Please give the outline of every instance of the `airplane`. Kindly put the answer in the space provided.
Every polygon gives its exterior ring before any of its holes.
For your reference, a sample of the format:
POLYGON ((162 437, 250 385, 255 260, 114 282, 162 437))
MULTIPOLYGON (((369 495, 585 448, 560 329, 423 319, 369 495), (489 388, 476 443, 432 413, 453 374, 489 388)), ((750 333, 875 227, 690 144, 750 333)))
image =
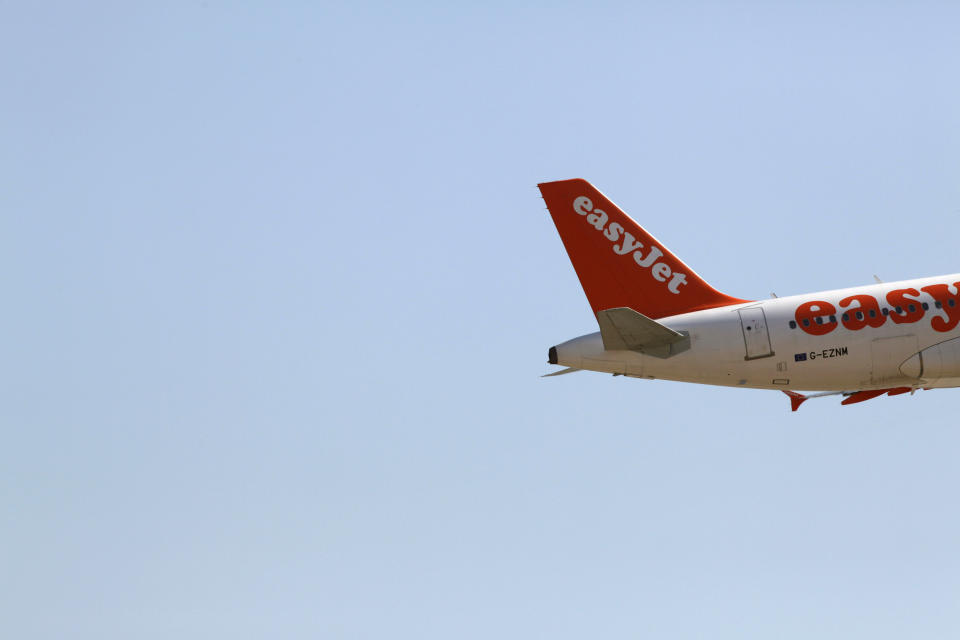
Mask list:
POLYGON ((919 389, 960 387, 960 274, 885 283, 876 278, 876 284, 800 295, 759 300, 740 299, 717 291, 591 184, 581 178, 538 184, 540 191, 598 322, 599 330, 548 348, 548 363, 567 367, 545 375, 553 376, 586 370, 630 377, 782 391, 789 396, 793 412, 809 398, 841 395, 845 406, 885 395, 912 394, 919 389))

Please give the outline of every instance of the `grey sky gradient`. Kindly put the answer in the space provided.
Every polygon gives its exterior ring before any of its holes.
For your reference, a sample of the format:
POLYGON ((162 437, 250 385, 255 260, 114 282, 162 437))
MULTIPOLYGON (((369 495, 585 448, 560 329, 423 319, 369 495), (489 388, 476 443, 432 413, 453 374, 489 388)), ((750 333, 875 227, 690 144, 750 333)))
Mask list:
POLYGON ((793 415, 783 394, 579 374, 543 380, 547 347, 597 327, 535 186, 541 180, 587 177, 716 287, 732 295, 756 298, 930 275, 956 272, 960 209, 960 11, 954 3, 335 3, 0 3, 0 9, 0 280, 4 299, 0 346, 0 636, 11 638, 905 638, 955 638, 960 621, 959 391, 929 391, 841 408, 836 400, 811 401, 793 415))

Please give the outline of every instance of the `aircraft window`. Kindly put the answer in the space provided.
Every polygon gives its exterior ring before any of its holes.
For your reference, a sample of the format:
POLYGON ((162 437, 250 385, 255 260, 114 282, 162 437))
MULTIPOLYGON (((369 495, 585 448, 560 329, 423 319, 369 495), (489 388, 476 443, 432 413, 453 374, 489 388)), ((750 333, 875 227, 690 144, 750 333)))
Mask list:
POLYGON ((885 307, 882 310, 882 314, 885 316, 889 315, 889 309, 885 307))
POLYGON ((908 307, 909 311, 912 313, 916 312, 917 307, 913 304, 909 304, 908 307))
POLYGON ((900 306, 895 307, 896 314, 902 314, 903 312, 903 308, 900 306))
POLYGON ((842 316, 842 320, 845 322, 849 321, 849 314, 847 313, 843 313, 842 316))
POLYGON ((791 329, 796 329, 797 327, 797 322, 792 320, 788 322, 791 329))
POLYGON ((815 318, 815 320, 817 324, 823 324, 823 317, 819 316, 815 318))
POLYGON ((955 305, 955 299, 952 298, 948 300, 948 304, 950 307, 954 307, 955 305))
POLYGON ((856 315, 857 320, 863 320, 864 318, 862 311, 857 311, 855 315, 856 315))
POLYGON ((869 311, 869 315, 871 318, 875 318, 877 314, 875 309, 870 309, 869 311))
POLYGON ((929 304, 925 302, 921 305, 925 311, 929 309, 929 304))
POLYGON ((941 309, 942 307, 942 303, 938 300, 939 301, 935 301, 935 306, 937 309, 941 309))
POLYGON ((810 323, 809 318, 804 318, 802 322, 805 327, 809 327, 810 325, 810 323))
POLYGON ((835 323, 837 322, 836 317, 835 315, 831 315, 829 319, 831 323, 835 323))

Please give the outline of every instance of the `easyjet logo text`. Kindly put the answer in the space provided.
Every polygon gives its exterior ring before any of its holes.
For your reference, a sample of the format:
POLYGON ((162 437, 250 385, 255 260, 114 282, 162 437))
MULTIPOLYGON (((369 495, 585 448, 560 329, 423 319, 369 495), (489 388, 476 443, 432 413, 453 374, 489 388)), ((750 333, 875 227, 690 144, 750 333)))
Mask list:
POLYGON ((667 289, 674 294, 678 294, 680 286, 686 284, 686 274, 673 271, 669 264, 658 260, 665 255, 663 250, 652 244, 645 254, 641 251, 645 246, 617 222, 608 223, 609 217, 607 213, 593 206, 592 200, 582 195, 574 200, 573 209, 579 216, 585 216, 586 221, 611 242, 613 253, 622 256, 631 255, 638 266, 649 271, 655 280, 666 283, 667 289))
MULTIPOLYGON (((808 334, 817 336, 826 335, 834 330, 841 324, 849 330, 857 331, 867 327, 877 328, 885 324, 888 320, 896 324, 916 323, 926 316, 928 311, 932 311, 930 323, 934 331, 945 332, 953 330, 960 322, 960 299, 948 284, 935 284, 919 289, 910 288, 893 290, 885 295, 886 307, 872 295, 861 294, 849 296, 839 301, 840 310, 830 302, 819 300, 804 303, 795 310, 795 318, 797 325, 808 334), (923 300, 922 292, 930 296, 933 304, 923 300)), ((953 285, 954 291, 960 291, 960 281, 953 285)))

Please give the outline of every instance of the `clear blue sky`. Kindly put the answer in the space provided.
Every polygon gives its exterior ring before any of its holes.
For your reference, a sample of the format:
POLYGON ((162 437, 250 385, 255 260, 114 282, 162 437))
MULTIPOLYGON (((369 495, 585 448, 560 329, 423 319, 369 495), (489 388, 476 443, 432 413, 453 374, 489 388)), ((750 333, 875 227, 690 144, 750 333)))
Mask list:
POLYGON ((587 373, 542 380, 548 346, 595 329, 595 322, 535 186, 540 181, 583 176, 592 181, 720 290, 757 299, 885 280, 956 272, 960 211, 960 11, 954 3, 437 3, 1 3, 0 12, 0 280, 4 301, 0 329, 0 635, 9 638, 798 638, 955 638, 960 620, 960 428, 955 417, 960 391, 930 391, 841 408, 835 399, 809 403, 793 415, 783 394, 626 379, 587 373))

